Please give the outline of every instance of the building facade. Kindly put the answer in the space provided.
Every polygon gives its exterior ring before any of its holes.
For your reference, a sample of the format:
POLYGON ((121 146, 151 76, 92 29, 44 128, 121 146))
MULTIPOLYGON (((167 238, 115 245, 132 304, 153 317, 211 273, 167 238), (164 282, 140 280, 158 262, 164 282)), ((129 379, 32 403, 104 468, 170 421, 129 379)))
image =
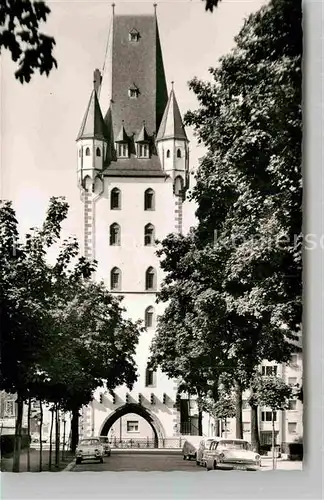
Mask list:
POLYGON ((106 76, 95 70, 94 85, 77 139, 77 175, 84 211, 84 256, 98 261, 96 278, 103 280, 112 294, 123 295, 128 318, 143 320, 146 330, 140 337, 136 358, 139 377, 131 392, 120 386, 113 394, 98 391, 91 405, 83 410, 81 421, 81 435, 115 434, 132 435, 136 433, 141 437, 154 437, 156 442, 179 436, 184 423, 181 419, 180 402, 177 396, 177 383, 159 371, 153 372, 147 368, 150 343, 155 332, 157 317, 163 310, 163 305, 154 303, 163 277, 156 254, 155 239, 161 240, 169 234, 182 232, 182 213, 189 181, 189 152, 188 143, 173 85, 168 94, 156 15, 113 16, 109 49, 110 57, 106 76), (100 102, 109 101, 108 109, 103 109, 100 102), (122 423, 117 422, 127 414, 122 423))
MULTIPOLYGON (((198 434, 198 410, 196 402, 177 394, 177 383, 159 370, 155 373, 148 369, 149 348, 155 332, 157 316, 163 312, 163 304, 156 304, 156 294, 164 277, 156 253, 155 239, 162 239, 171 233, 183 233, 183 208, 189 183, 189 154, 188 141, 172 83, 168 93, 165 75, 156 14, 148 15, 130 16, 113 15, 106 73, 95 70, 93 88, 77 139, 77 178, 84 210, 84 230, 83 245, 85 258, 98 260, 96 278, 103 281, 112 294, 121 295, 129 317, 135 320, 142 319, 146 328, 139 341, 136 358, 139 376, 131 392, 125 387, 119 387, 112 393, 98 389, 91 405, 83 408, 80 424, 81 437, 92 435, 108 435, 113 440, 151 440, 159 446, 169 440, 170 446, 182 435, 198 434)), ((277 412, 275 426, 277 444, 292 442, 302 435, 302 403, 294 400, 287 411, 277 412)), ((297 355, 296 359, 288 365, 262 364, 260 370, 266 375, 275 372, 291 384, 301 383, 302 365, 301 355, 297 355)), ((227 430, 207 415, 203 416, 203 434, 208 435, 224 435, 235 438, 235 423, 233 419, 227 422, 227 430)), ((261 444, 271 444, 271 420, 269 408, 259 408, 259 425, 261 444)), ((244 394, 243 423, 244 438, 251 439, 250 410, 244 394)))

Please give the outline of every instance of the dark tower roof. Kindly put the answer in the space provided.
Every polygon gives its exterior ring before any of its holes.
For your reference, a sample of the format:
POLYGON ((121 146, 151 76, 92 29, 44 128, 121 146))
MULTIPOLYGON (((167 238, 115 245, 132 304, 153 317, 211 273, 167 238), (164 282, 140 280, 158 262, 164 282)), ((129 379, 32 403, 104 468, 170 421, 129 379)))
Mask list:
POLYGON ((103 117, 101 111, 97 96, 96 90, 93 88, 90 98, 82 123, 79 133, 76 140, 90 138, 95 138, 101 140, 107 140, 106 133, 106 129, 103 117))
POLYGON ((117 140, 128 137, 130 158, 118 158, 111 156, 111 161, 107 160, 107 164, 104 174, 108 176, 165 176, 156 149, 152 148, 150 158, 138 158, 136 154, 135 141, 153 139, 159 127, 168 98, 156 16, 152 15, 113 15, 112 36, 110 40, 111 65, 109 73, 111 80, 111 99, 109 119, 105 119, 107 127, 107 134, 117 140))
POLYGON ((169 99, 166 107, 164 113, 156 139, 157 141, 169 138, 180 139, 188 141, 179 109, 173 88, 170 93, 169 99))

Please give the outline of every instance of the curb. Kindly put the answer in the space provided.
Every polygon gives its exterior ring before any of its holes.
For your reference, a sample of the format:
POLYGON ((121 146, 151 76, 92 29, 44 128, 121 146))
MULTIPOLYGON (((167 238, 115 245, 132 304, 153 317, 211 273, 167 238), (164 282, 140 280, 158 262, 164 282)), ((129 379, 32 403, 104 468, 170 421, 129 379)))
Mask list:
POLYGON ((75 466, 76 464, 74 459, 73 461, 69 463, 66 467, 67 468, 64 468, 62 472, 68 472, 72 470, 75 466))

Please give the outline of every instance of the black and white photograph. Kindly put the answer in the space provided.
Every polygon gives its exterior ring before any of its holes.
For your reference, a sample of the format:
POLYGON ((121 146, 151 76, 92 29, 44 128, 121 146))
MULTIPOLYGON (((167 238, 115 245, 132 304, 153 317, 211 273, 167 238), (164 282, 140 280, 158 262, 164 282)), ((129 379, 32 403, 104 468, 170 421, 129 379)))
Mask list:
POLYGON ((303 346, 303 252, 322 244, 314 234, 303 234, 302 117, 303 12, 301 0, 257 0, 109 1, 4 0, 0 8, 1 88, 0 249, 0 336, 1 350, 0 407, 1 471, 8 473, 61 473, 70 473, 77 484, 81 472, 186 472, 218 479, 226 474, 229 488, 237 470, 254 477, 275 471, 302 471, 304 437, 303 390, 305 386, 303 346))

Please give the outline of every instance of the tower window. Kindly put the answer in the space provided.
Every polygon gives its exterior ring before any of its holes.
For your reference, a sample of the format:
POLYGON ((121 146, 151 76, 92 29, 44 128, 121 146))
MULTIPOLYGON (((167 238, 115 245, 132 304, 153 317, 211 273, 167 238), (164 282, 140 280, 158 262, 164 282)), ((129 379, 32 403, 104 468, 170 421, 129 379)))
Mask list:
POLYGON ((96 155, 97 157, 101 157, 101 151, 99 147, 97 147, 96 150, 96 155))
POLYGON ((167 158, 170 158, 170 151, 168 148, 166 155, 167 158))
POLYGON ((115 267, 111 271, 111 283, 110 285, 112 290, 120 290, 121 288, 121 270, 115 267))
POLYGON ((123 158, 127 158, 129 155, 128 148, 128 144, 126 143, 118 143, 117 146, 117 153, 118 157, 123 158))
POLYGON ((90 149, 88 146, 85 151, 85 155, 88 156, 90 156, 90 149))
POLYGON ((154 226, 151 224, 147 224, 144 229, 144 245, 146 246, 150 246, 154 244, 154 226))
POLYGON ((121 193, 119 189, 118 188, 114 188, 111 192, 111 208, 112 210, 116 210, 121 208, 121 193))
POLYGON ((153 327, 154 312, 154 308, 150 306, 145 311, 145 326, 146 328, 150 328, 153 327))
POLYGON ((138 148, 137 146, 138 152, 138 157, 141 158, 149 158, 149 144, 138 144, 138 148))
POLYGON ((145 279, 145 286, 146 290, 148 290, 152 291, 156 290, 156 272, 154 268, 153 267, 149 267, 146 272, 145 279))
POLYGON ((120 226, 116 223, 115 223, 110 226, 110 245, 116 245, 116 246, 120 245, 120 226))
POLYGON ((135 28, 133 29, 129 32, 129 41, 134 42, 138 42, 140 37, 139 33, 135 28))
POLYGON ((177 149, 177 158, 181 158, 181 150, 179 149, 177 149))
POLYGON ((135 99, 138 97, 139 93, 139 89, 135 88, 131 88, 128 90, 128 94, 130 98, 135 99))
POLYGON ((149 189, 146 190, 144 196, 144 209, 147 210, 155 210, 155 194, 153 190, 149 188, 149 189))
POLYGON ((146 369, 145 378, 145 386, 148 387, 152 387, 156 385, 155 378, 155 374, 154 370, 148 368, 146 369))

